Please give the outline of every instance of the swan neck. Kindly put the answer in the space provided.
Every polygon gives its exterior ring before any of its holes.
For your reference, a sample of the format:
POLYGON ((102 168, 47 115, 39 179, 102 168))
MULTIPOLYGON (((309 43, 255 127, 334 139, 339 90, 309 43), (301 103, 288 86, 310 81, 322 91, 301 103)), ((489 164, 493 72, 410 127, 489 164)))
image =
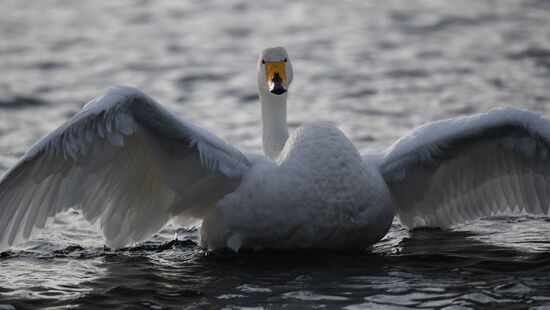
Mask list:
POLYGON ((283 148, 289 136, 287 122, 287 94, 277 95, 260 93, 262 118, 263 148, 264 154, 274 160, 276 160, 283 148))

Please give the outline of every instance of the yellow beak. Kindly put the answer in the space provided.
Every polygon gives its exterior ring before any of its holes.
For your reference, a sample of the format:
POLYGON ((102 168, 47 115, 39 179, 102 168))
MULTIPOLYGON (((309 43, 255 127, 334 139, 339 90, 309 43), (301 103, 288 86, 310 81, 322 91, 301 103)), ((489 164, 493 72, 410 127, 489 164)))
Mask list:
POLYGON ((281 61, 282 62, 265 62, 266 74, 266 82, 269 88, 270 92, 277 95, 281 95, 287 91, 287 81, 285 69, 285 62, 281 61))

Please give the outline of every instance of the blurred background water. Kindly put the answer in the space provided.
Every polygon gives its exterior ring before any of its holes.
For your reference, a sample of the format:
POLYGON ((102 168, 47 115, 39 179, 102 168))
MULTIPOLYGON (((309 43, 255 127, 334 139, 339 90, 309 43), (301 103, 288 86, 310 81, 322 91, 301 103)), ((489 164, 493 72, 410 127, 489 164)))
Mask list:
MULTIPOLYGON (((296 73, 289 97, 289 121, 292 129, 310 120, 327 120, 336 124, 354 141, 362 153, 379 152, 415 126, 428 121, 486 111, 492 107, 511 105, 535 110, 549 116, 550 90, 550 2, 545 0, 453 1, 388 0, 384 1, 249 1, 241 0, 171 1, 126 0, 118 1, 22 0, 0 0, 2 15, 0 19, 0 172, 5 172, 30 145, 73 115, 88 101, 113 84, 130 83, 145 90, 167 106, 246 151, 261 151, 260 118, 256 84, 257 55, 265 46, 282 45, 288 49, 296 73)), ((299 253, 205 253, 196 246, 195 232, 168 227, 144 244, 115 251, 106 248, 92 227, 73 212, 60 217, 37 238, 0 255, 0 309, 47 307, 68 307, 217 308, 262 307, 383 308, 505 307, 510 308, 550 306, 550 220, 543 218, 490 218, 449 231, 423 230, 408 232, 396 222, 383 241, 361 254, 299 253)))

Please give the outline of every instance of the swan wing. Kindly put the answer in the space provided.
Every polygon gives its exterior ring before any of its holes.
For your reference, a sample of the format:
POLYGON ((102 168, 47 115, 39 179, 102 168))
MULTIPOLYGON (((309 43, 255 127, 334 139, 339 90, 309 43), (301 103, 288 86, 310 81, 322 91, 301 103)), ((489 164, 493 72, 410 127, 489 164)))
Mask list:
POLYGON ((243 154, 217 137, 172 113, 140 90, 130 86, 116 86, 90 102, 70 120, 37 142, 26 153, 0 180, 0 251, 27 239, 45 226, 46 222, 57 214, 72 208, 81 212, 85 219, 98 225, 108 246, 118 247, 134 242, 143 241, 159 230, 173 217, 192 219, 201 219, 208 213, 214 202, 235 189, 251 164, 243 154))
POLYGON ((550 121, 531 111, 508 107, 495 109, 483 114, 440 121, 426 124, 417 128, 397 141, 380 157, 374 158, 391 192, 397 215, 402 224, 410 228, 421 227, 439 227, 444 228, 463 222, 496 214, 525 213, 536 215, 548 215, 550 200, 550 121))

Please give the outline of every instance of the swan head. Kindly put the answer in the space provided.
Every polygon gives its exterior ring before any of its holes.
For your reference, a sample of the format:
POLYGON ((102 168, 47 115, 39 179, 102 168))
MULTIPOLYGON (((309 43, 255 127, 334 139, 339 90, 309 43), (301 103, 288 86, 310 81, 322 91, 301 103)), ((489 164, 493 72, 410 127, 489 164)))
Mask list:
POLYGON ((258 66, 258 86, 261 94, 269 96, 279 96, 286 94, 293 78, 293 72, 291 63, 286 49, 282 47, 271 47, 263 50, 260 54, 258 66))

